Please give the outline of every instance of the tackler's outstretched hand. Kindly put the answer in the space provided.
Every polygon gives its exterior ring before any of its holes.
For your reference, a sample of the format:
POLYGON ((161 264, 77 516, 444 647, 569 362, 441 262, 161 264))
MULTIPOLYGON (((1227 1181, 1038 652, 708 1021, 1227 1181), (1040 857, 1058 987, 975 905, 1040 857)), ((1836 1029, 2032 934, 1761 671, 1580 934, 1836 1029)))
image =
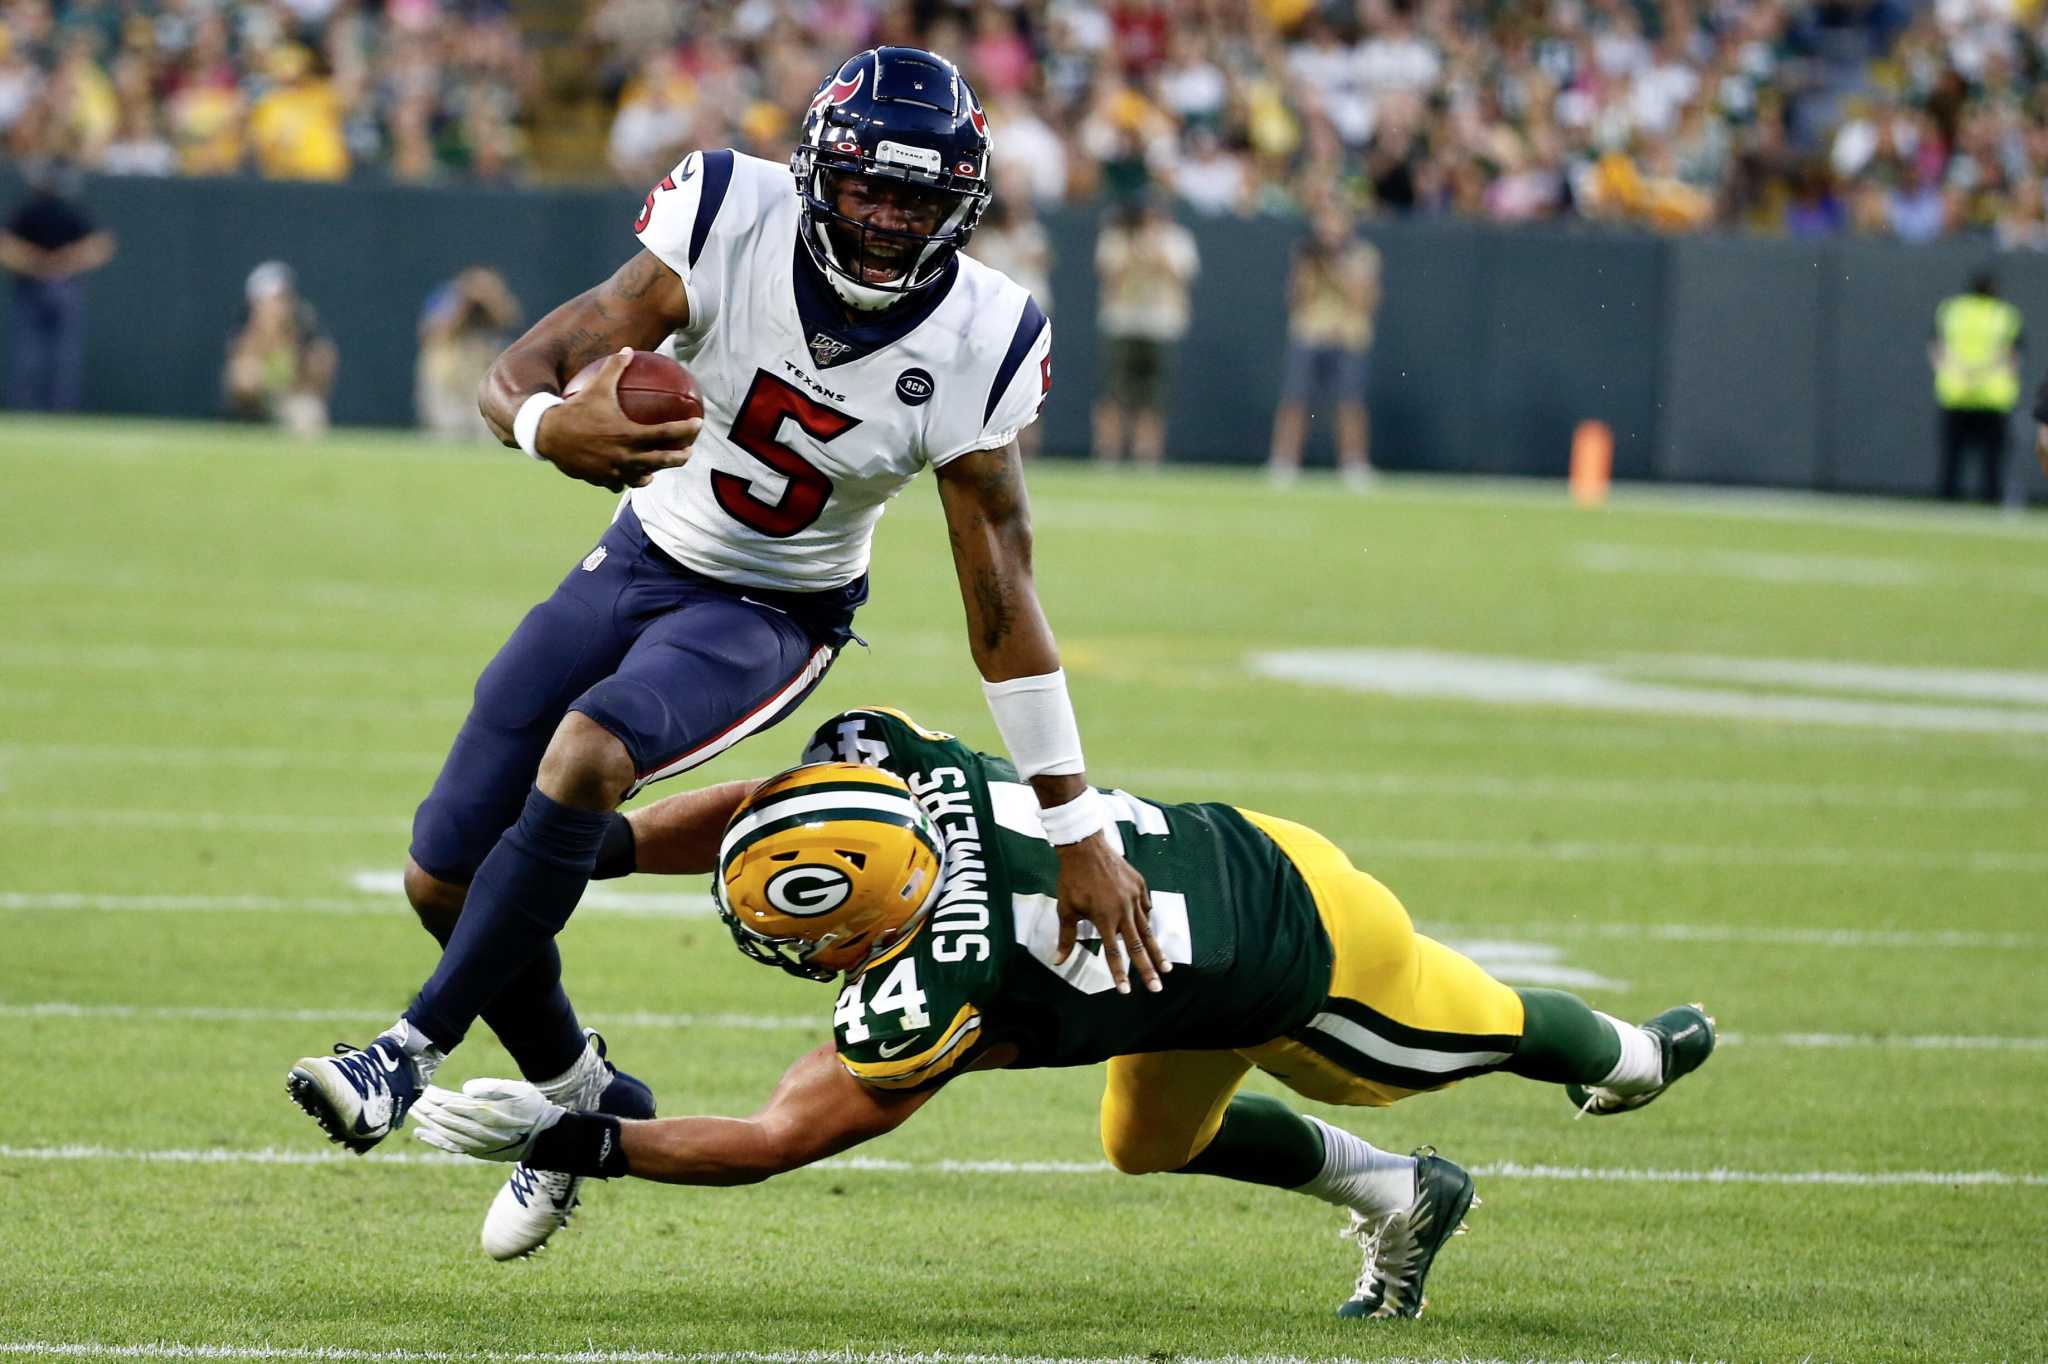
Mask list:
POLYGON ((443 1151, 493 1161, 515 1161, 526 1157, 539 1135, 559 1122, 568 1111, 546 1099, 534 1085, 521 1081, 479 1078, 466 1082, 461 1093, 431 1085, 409 1111, 418 1139, 443 1151))
POLYGON ((659 470, 685 465, 702 426, 702 418, 647 424, 635 421, 621 409, 617 385, 635 353, 629 347, 611 354, 591 381, 543 414, 535 433, 534 449, 567 476, 617 492, 646 485, 659 470))

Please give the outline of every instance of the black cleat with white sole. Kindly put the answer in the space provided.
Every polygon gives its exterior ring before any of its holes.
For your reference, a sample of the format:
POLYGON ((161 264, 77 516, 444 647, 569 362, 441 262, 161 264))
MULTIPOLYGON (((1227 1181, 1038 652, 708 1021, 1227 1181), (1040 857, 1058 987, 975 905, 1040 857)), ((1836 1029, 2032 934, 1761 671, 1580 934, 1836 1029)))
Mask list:
POLYGON ((1463 1232, 1466 1213, 1479 1203, 1471 1177, 1465 1170, 1426 1147, 1416 1150, 1416 1198, 1405 1210, 1376 1218, 1354 1211, 1343 1235, 1360 1245, 1364 1259, 1353 1297, 1336 1310, 1344 1318, 1417 1318, 1427 1305, 1423 1287, 1439 1250, 1453 1236, 1463 1232))
POLYGON ((1699 1068, 1716 1049, 1716 1021, 1704 1012, 1702 1004, 1695 1003, 1673 1007, 1640 1025, 1658 1041, 1662 1060, 1660 1083, 1648 1089, 1626 1093, 1600 1086, 1566 1085, 1566 1095, 1582 1115, 1609 1116, 1638 1109, 1654 1101, 1679 1079, 1699 1068))

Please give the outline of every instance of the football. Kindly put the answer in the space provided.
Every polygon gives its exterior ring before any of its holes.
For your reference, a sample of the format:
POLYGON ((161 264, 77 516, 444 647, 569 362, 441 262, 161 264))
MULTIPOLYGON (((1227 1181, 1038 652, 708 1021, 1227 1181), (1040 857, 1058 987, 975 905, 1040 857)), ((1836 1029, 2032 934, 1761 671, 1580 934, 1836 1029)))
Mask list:
MULTIPOLYGON (((626 417, 641 424, 654 424, 702 417, 703 411, 701 392, 692 374, 678 362, 654 351, 635 351, 618 381, 617 400, 626 417)), ((572 397, 594 379, 609 357, 591 362, 572 379, 563 396, 572 397)))

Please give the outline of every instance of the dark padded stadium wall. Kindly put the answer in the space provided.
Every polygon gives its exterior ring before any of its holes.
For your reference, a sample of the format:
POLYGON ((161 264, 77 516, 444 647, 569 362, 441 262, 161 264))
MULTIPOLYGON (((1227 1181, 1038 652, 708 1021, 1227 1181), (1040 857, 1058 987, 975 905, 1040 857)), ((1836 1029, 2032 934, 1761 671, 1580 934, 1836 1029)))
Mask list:
POLYGON ((1669 242, 1668 329, 1659 388, 1664 404, 1658 466, 1660 477, 1683 481, 1818 487, 1824 468, 1823 380, 1819 367, 1830 323, 1831 283, 1826 251, 1788 242, 1703 238, 1669 242))
MULTIPOLYGON (((1614 432, 1614 476, 1645 479, 1653 474, 1658 424, 1657 383, 1663 313, 1664 244, 1647 236, 1587 235, 1545 229, 1513 234, 1487 233, 1480 240, 1484 271, 1475 381, 1483 415, 1480 440, 1461 467, 1496 473, 1565 476, 1573 431, 1583 419, 1602 419, 1614 432)), ((1389 359, 1405 354, 1405 338, 1389 335, 1389 359)))
MULTIPOLYGON (((1489 441, 1490 391, 1485 359, 1492 276, 1485 235, 1464 224, 1387 224, 1374 224, 1368 235, 1382 252, 1382 304, 1376 320, 1368 395, 1373 457, 1382 467, 1437 469, 1475 467, 1489 441)), ((1326 411, 1312 424, 1317 436, 1306 457, 1330 459, 1334 422, 1326 411)), ((1284 260, 1280 278, 1270 285, 1262 306, 1280 313, 1276 300, 1284 297, 1284 260)), ((1263 395, 1269 412, 1277 392, 1276 384, 1263 395)))
POLYGON ((98 179, 88 183, 85 200, 99 223, 117 235, 120 254, 88 282, 86 407, 98 411, 208 417, 220 411, 220 374, 227 338, 240 312, 246 273, 267 258, 288 261, 341 353, 332 415, 341 423, 411 425, 416 321, 428 292, 469 264, 488 263, 502 270, 529 317, 609 274, 634 249, 630 227, 637 205, 632 195, 472 189, 450 191, 389 186, 279 185, 247 180, 181 181, 98 179))
POLYGON ((1097 295, 1092 254, 1098 219, 1097 212, 1071 207, 1046 216, 1044 222, 1052 255, 1052 300, 1048 312, 1053 329, 1053 387, 1041 416, 1044 449, 1062 453, 1080 453, 1090 449, 1090 410, 1102 355, 1096 332, 1097 295))

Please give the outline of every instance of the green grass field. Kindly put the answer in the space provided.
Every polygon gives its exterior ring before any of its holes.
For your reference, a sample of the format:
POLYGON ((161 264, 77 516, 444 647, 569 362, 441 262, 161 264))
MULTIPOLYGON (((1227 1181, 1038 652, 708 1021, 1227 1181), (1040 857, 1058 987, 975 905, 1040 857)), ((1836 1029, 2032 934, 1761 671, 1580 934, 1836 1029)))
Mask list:
MULTIPOLYGON (((1094 1073, 973 1076, 857 1161, 734 1192, 595 1185, 576 1224, 532 1263, 488 1262, 475 1235, 501 1170, 436 1160, 406 1138, 361 1161, 330 1149, 282 1093, 293 1058, 381 1028, 431 966, 430 945, 392 887, 410 821, 490 651, 598 536, 611 500, 517 458, 366 435, 306 448, 212 426, 6 422, 0 438, 0 1017, 0 1354, 56 1359, 175 1344, 232 1358, 305 1358, 310 1350, 585 1353, 590 1364, 652 1358, 1194 1358, 2024 1360, 2048 1359, 2048 921, 2048 522, 1899 504, 1640 491, 1588 513, 1550 487, 1394 478, 1368 499, 1226 473, 1107 478, 1053 463, 1033 470, 1042 592, 1066 653, 1096 778, 1160 797, 1225 799, 1312 822, 1397 890, 1421 924, 1518 981, 1561 980, 1623 1016, 1702 998, 1732 1036, 1705 1070, 1641 1115, 1576 1123, 1559 1092, 1501 1076, 1342 1121, 1387 1148, 1432 1143, 1476 1172, 1485 1205, 1440 1260, 1422 1322, 1338 1322, 1356 1265, 1331 1208, 1285 1193, 1169 1175, 1127 1180, 1097 1166, 1094 1073)), ((564 937, 571 991, 672 1113, 750 1111, 789 1059, 825 1035, 832 993, 746 963, 702 906, 700 884, 637 879, 586 905, 564 937)), ((702 771, 712 781, 785 766, 811 724, 842 704, 885 702, 990 746, 932 491, 908 492, 882 527, 864 636, 798 718, 702 771)), ((442 1075, 502 1074, 509 1063, 482 1031, 442 1075)))

